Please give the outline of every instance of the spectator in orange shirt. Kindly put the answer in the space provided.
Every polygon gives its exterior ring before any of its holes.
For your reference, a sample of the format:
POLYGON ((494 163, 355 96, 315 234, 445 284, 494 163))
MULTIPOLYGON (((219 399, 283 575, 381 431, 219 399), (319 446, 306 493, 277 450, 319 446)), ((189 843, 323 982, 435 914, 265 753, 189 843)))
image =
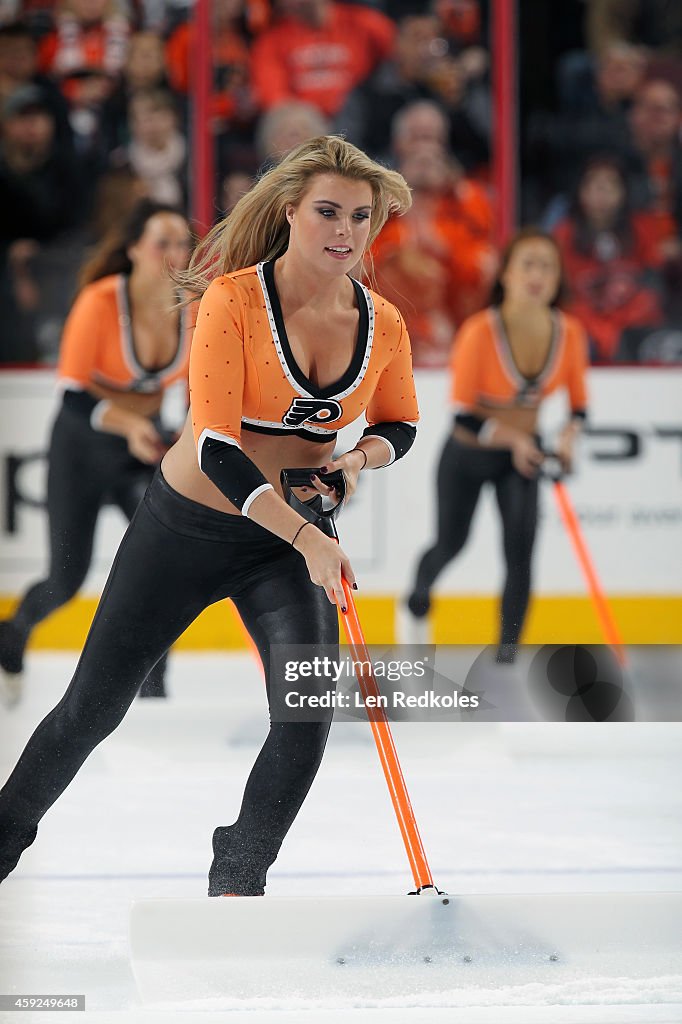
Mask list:
POLYGON ((633 213, 630 208, 627 178, 615 157, 603 156, 590 161, 582 174, 570 214, 556 226, 555 235, 561 251, 569 294, 567 310, 579 318, 587 330, 591 342, 593 362, 608 362, 615 356, 623 330, 630 327, 655 326, 662 322, 662 314, 656 270, 662 265, 655 222, 649 213, 633 213))
POLYGON ((121 13, 112 0, 63 0, 57 16, 56 28, 42 40, 40 47, 40 58, 41 70, 60 81, 69 100, 78 100, 79 76, 84 72, 101 72, 102 99, 107 97, 109 89, 107 82, 112 83, 121 71, 125 62, 130 28, 128 21, 121 13))
MULTIPOLYGON (((211 35, 214 82, 211 112, 220 130, 225 130, 230 123, 238 122, 251 124, 255 111, 249 85, 249 52, 247 36, 242 17, 244 4, 242 0, 214 0, 212 7, 212 31, 211 35)), ((192 48, 194 44, 194 26, 184 22, 171 34, 166 47, 166 58, 171 86, 182 94, 189 94, 191 89, 192 48)))
MULTIPOLYGON (((250 81, 250 58, 243 0, 213 0, 211 42, 212 46, 213 90, 210 102, 211 129, 218 138, 217 157, 219 177, 234 169, 236 165, 249 164, 253 158, 252 136, 257 110, 250 81)), ((171 86, 184 97, 190 95, 192 84, 193 51, 195 36, 194 25, 182 24, 171 34, 166 47, 166 58, 171 86)))
POLYGON ((44 38, 40 45, 41 70, 55 79, 68 103, 70 127, 73 133, 75 149, 85 164, 88 192, 85 201, 90 205, 94 183, 104 168, 106 151, 102 120, 103 105, 112 92, 126 59, 130 25, 113 0, 61 0, 55 30, 44 38))
POLYGON ((492 214, 491 205, 482 187, 466 178, 456 160, 441 146, 432 142, 416 142, 400 160, 400 170, 413 190, 413 205, 405 217, 390 220, 375 243, 373 254, 378 288, 395 303, 400 304, 411 339, 414 365, 420 367, 443 367, 447 365, 455 330, 463 320, 484 305, 498 263, 491 242, 492 214))
POLYGON ((333 117, 340 109, 348 93, 372 72, 390 53, 395 33, 394 23, 381 13, 359 5, 334 2, 334 0, 279 0, 277 9, 282 17, 256 39, 252 52, 252 79, 258 105, 265 110, 285 100, 300 99, 314 104, 328 117, 333 117))

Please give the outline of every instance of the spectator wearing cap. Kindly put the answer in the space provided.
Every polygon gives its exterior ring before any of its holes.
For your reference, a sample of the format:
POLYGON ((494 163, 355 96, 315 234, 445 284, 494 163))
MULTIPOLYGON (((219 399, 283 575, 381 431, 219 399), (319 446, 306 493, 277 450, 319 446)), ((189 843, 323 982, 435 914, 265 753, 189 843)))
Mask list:
POLYGON ((25 84, 4 101, 0 129, 0 240, 0 291, 3 297, 2 337, 0 344, 0 361, 34 359, 37 351, 33 330, 32 316, 40 302, 40 290, 31 273, 31 264, 42 244, 52 242, 69 229, 78 225, 84 217, 81 174, 73 153, 59 146, 54 116, 39 87, 25 84))
POLYGON ((72 145, 72 133, 69 125, 67 104, 60 90, 48 76, 40 72, 38 65, 38 47, 29 27, 25 22, 17 21, 0 26, 0 107, 10 95, 22 86, 31 85, 39 87, 43 95, 43 100, 54 116, 57 134, 61 144, 72 145))
POLYGON ((276 9, 279 16, 273 25, 258 36, 252 48, 252 80, 258 105, 265 111, 286 100, 299 99, 313 104, 326 116, 332 118, 337 115, 351 90, 371 74, 391 52, 395 33, 394 23, 380 12, 361 5, 324 0, 278 0, 276 9))
POLYGON ((26 84, 13 92, 4 102, 0 139, 0 171, 2 175, 3 208, 2 227, 3 236, 26 237, 45 239, 78 222, 82 216, 81 189, 76 162, 72 154, 58 146, 53 112, 40 87, 26 84))

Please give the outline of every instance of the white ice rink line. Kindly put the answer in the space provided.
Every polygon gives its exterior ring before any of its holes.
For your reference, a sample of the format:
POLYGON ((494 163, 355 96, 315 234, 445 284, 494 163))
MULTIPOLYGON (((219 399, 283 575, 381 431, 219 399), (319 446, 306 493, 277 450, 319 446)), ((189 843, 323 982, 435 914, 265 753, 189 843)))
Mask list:
MULTIPOLYGON (((682 976, 647 982, 588 978, 571 986, 530 985, 526 990, 461 990, 422 1006, 285 1005, 152 1011, 139 1009, 127 957, 127 912, 131 899, 149 896, 198 896, 204 891, 212 828, 234 819, 246 776, 266 727, 262 682, 248 657, 177 655, 171 667, 172 702, 138 704, 119 731, 95 752, 74 784, 44 820, 39 841, 0 891, 0 991, 86 992, 88 1011, 99 1024, 108 1022, 213 1020, 284 1023, 302 1020, 320 1022, 495 1022, 501 1024, 682 1024, 682 976)), ((636 724, 615 726, 522 726, 400 725, 395 734, 419 823, 437 880, 452 892, 634 891, 682 889, 682 726, 636 724)), ((350 725, 335 727, 323 768, 271 874, 270 894, 316 892, 403 892, 409 883, 399 839, 367 728, 350 725)), ((72 655, 33 655, 29 660, 26 699, 12 714, 0 712, 0 774, 4 779, 35 723, 60 697, 75 659, 72 655)), ((0 1021, 51 1020, 43 1014, 0 1014, 0 1021)), ((66 1014, 59 1017, 83 1021, 85 1014, 66 1014)))

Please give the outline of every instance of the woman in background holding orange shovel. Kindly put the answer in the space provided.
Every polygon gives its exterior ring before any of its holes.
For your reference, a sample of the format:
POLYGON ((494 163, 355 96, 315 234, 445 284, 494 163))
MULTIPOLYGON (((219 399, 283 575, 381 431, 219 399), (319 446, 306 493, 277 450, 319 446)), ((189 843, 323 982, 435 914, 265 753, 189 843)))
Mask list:
POLYGON ((493 484, 502 523, 506 575, 501 602, 501 621, 497 659, 502 662, 513 661, 526 614, 531 590, 531 562, 537 524, 538 476, 543 457, 537 432, 539 410, 543 399, 558 388, 567 389, 571 414, 554 447, 565 470, 571 467, 574 443, 586 414, 586 389, 587 345, 585 332, 577 320, 560 312, 556 306, 561 290, 561 264, 558 246, 552 237, 530 227, 515 235, 505 251, 491 306, 464 322, 456 337, 452 357, 454 425, 442 453, 437 476, 437 536, 434 544, 421 557, 407 605, 414 618, 426 617, 430 607, 432 587, 441 571, 465 546, 483 485, 493 484))

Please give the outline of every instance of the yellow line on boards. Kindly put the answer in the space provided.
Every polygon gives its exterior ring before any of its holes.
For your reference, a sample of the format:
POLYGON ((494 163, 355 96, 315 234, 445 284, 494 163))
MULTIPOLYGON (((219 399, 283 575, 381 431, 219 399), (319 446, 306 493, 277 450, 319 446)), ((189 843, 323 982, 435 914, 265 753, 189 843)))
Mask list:
MULTIPOLYGON (((523 640, 528 643, 604 643, 593 607, 586 596, 538 595, 532 602, 523 640)), ((625 642, 632 644, 682 644, 682 595, 621 595, 610 598, 610 603, 625 642)), ((490 644, 497 640, 498 601, 495 597, 476 595, 444 596, 435 598, 430 618, 432 642, 443 644, 490 644)), ((247 646, 244 630, 231 603, 224 601, 207 608, 177 642, 177 650, 244 650, 247 646)), ((37 627, 31 639, 31 649, 73 650, 81 648, 97 605, 97 598, 78 597, 37 627)), ((396 639, 395 624, 397 600, 392 596, 370 595, 356 599, 361 623, 369 643, 393 643, 396 639)), ((4 595, 0 600, 0 618, 9 615, 16 600, 4 595)))

